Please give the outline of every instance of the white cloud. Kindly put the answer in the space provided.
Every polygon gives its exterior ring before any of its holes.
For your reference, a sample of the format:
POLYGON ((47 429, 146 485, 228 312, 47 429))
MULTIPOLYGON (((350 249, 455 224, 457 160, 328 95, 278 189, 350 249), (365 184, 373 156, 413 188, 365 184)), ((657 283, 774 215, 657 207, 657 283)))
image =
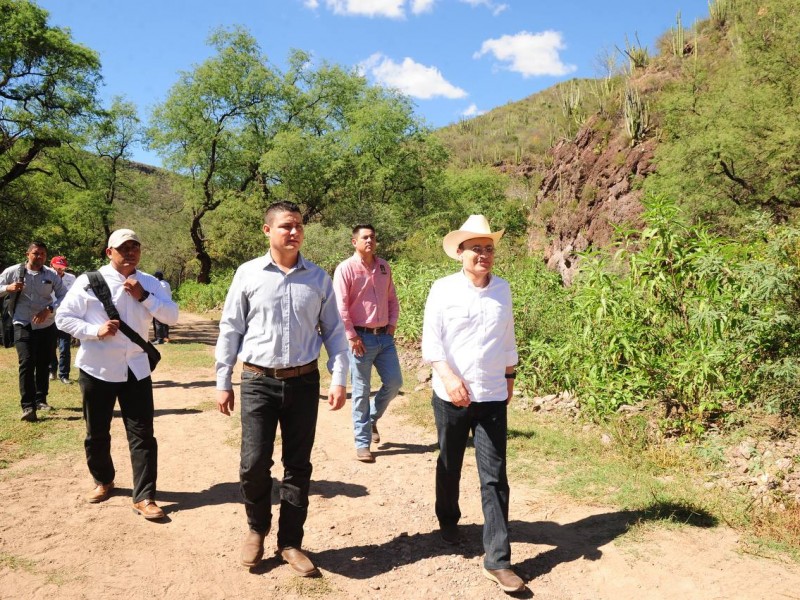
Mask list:
POLYGON ((411 11, 415 14, 419 14, 431 11, 435 0, 411 0, 411 11))
POLYGON ((405 17, 404 8, 406 0, 324 0, 328 8, 336 14, 343 15, 374 17, 381 17, 396 18, 400 19, 405 17))
POLYGON ((421 99, 430 99, 436 97, 443 97, 451 99, 463 98, 468 95, 465 91, 449 83, 437 68, 420 64, 407 57, 403 59, 402 63, 398 63, 379 53, 375 53, 359 65, 361 72, 371 74, 376 81, 384 86, 397 89, 410 96, 421 99))
POLYGON ((492 0, 459 0, 462 2, 474 7, 480 6, 484 6, 490 10, 494 16, 497 16, 508 8, 508 5, 504 3, 497 3, 492 0))
POLYGON ((462 110, 461 116, 466 117, 472 117, 481 115, 485 113, 485 110, 479 110, 476 104, 472 102, 463 112, 462 110))
POLYGON ((304 0, 303 5, 312 10, 318 8, 319 4, 318 0, 304 0))
POLYGON ((566 48, 560 32, 552 31, 546 31, 539 33, 531 33, 523 31, 514 35, 505 35, 499 38, 484 41, 479 52, 474 53, 473 58, 479 58, 489 53, 500 61, 507 63, 506 68, 512 71, 520 73, 525 77, 550 75, 551 76, 565 75, 578 69, 575 65, 563 64, 558 52, 566 48))

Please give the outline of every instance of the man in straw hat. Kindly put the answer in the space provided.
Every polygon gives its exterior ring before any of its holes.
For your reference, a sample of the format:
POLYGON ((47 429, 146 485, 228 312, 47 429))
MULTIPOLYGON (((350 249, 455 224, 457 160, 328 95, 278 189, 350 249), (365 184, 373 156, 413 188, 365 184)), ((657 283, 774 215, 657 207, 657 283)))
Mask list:
POLYGON ((484 215, 471 215, 459 230, 449 232, 443 241, 444 253, 463 264, 460 272, 435 281, 428 296, 424 316, 422 347, 423 359, 433 366, 433 406, 440 452, 436 470, 436 512, 443 541, 454 545, 461 540, 457 524, 461 516, 459 505, 459 481, 469 432, 472 431, 481 486, 483 513, 484 575, 499 585, 503 591, 512 593, 525 590, 525 583, 511 568, 511 554, 508 531, 509 487, 506 471, 507 405, 511 399, 518 356, 515 342, 511 292, 508 282, 492 274, 496 246, 505 230, 492 232, 484 215))

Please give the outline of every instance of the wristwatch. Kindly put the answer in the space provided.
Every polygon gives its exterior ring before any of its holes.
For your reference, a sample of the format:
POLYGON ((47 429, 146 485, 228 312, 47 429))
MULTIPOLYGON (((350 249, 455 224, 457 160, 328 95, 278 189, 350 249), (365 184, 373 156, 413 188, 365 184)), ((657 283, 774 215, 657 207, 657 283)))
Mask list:
POLYGON ((145 290, 144 291, 138 302, 143 302, 149 297, 150 293, 149 291, 145 290))
POLYGON ((50 313, 52 313, 54 312, 54 308, 52 304, 50 304, 46 306, 50 313))

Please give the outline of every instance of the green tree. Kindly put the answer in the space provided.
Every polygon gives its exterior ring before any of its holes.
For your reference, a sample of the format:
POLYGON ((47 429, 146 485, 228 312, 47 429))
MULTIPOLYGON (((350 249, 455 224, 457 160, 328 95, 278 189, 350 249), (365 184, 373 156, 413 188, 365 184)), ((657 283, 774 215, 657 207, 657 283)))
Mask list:
POLYGON ((273 134, 273 120, 281 86, 277 71, 270 67, 253 37, 239 27, 230 31, 218 30, 208 40, 217 53, 190 72, 183 73, 171 90, 166 101, 155 108, 148 132, 150 145, 164 157, 166 166, 189 178, 188 208, 192 214, 190 234, 200 266, 197 279, 201 283, 209 283, 212 264, 203 227, 203 218, 227 199, 241 198, 246 193, 259 193, 269 198, 269 190, 259 170, 259 158, 273 134))
POLYGON ((95 52, 72 41, 68 32, 60 28, 49 26, 47 22, 48 13, 31 2, 20 0, 0 0, 0 194, 11 183, 34 168, 33 162, 45 148, 56 147, 74 138, 76 129, 83 118, 94 113, 97 87, 100 80, 100 62, 95 52))
POLYGON ((132 145, 141 138, 141 128, 135 105, 117 96, 113 100, 110 108, 101 112, 87 125, 85 133, 77 144, 70 143, 51 153, 50 162, 53 171, 57 171, 62 184, 59 206, 53 211, 62 237, 69 246, 83 250, 103 259, 107 240, 114 227, 114 204, 122 197, 135 198, 136 192, 129 163, 132 145))
MULTIPOLYGON (((800 32, 800 18, 793 0, 743 0, 736 4, 734 23, 727 33, 732 42, 715 41, 719 51, 703 54, 683 63, 684 74, 658 99, 658 111, 665 116, 662 131, 663 141, 656 150, 657 174, 646 181, 646 190, 681 197, 691 216, 698 219, 758 207, 768 209, 778 221, 785 218, 789 207, 800 207, 800 65, 796 45, 800 32)), ((715 30, 710 30, 708 36, 717 35, 715 30)))
POLYGON ((95 113, 97 88, 100 81, 100 62, 95 52, 72 41, 69 31, 48 25, 48 13, 31 2, 24 0, 0 0, 0 231, 4 232, 0 245, 0 260, 5 264, 20 258, 20 247, 33 235, 35 224, 44 222, 52 207, 48 199, 49 185, 44 177, 52 174, 51 166, 41 159, 44 151, 78 139, 86 124, 86 119, 95 113))
POLYGON ((302 64, 294 67, 300 75, 287 92, 297 110, 292 110, 284 128, 278 132, 261 161, 261 167, 279 196, 290 198, 300 204, 306 223, 316 218, 331 224, 352 224, 357 221, 371 220, 380 214, 389 215, 379 207, 391 206, 394 212, 405 213, 419 208, 424 203, 426 178, 442 168, 446 155, 439 142, 431 138, 414 114, 408 98, 392 91, 370 85, 361 75, 335 66, 323 65, 316 69, 302 64))

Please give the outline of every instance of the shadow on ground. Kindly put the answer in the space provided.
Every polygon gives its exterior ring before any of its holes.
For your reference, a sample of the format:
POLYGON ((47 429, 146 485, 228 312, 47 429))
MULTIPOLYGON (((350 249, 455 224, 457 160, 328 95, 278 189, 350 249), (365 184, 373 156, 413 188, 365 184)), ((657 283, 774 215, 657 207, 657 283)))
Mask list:
MULTIPOLYGON (((511 542, 551 546, 549 550, 515 565, 515 569, 527 582, 549 572, 559 565, 580 559, 597 560, 602 556, 601 548, 627 532, 634 525, 648 521, 667 520, 700 527, 716 526, 716 520, 704 511, 686 506, 667 503, 655 503, 643 510, 610 512, 591 516, 571 523, 511 521, 509 526, 511 542)), ((456 553, 466 558, 474 558, 483 554, 481 525, 472 524, 459 527, 464 541, 456 546, 447 545, 441 540, 438 531, 409 535, 402 534, 385 543, 326 550, 314 555, 320 567, 349 578, 366 579, 433 556, 456 553)))

